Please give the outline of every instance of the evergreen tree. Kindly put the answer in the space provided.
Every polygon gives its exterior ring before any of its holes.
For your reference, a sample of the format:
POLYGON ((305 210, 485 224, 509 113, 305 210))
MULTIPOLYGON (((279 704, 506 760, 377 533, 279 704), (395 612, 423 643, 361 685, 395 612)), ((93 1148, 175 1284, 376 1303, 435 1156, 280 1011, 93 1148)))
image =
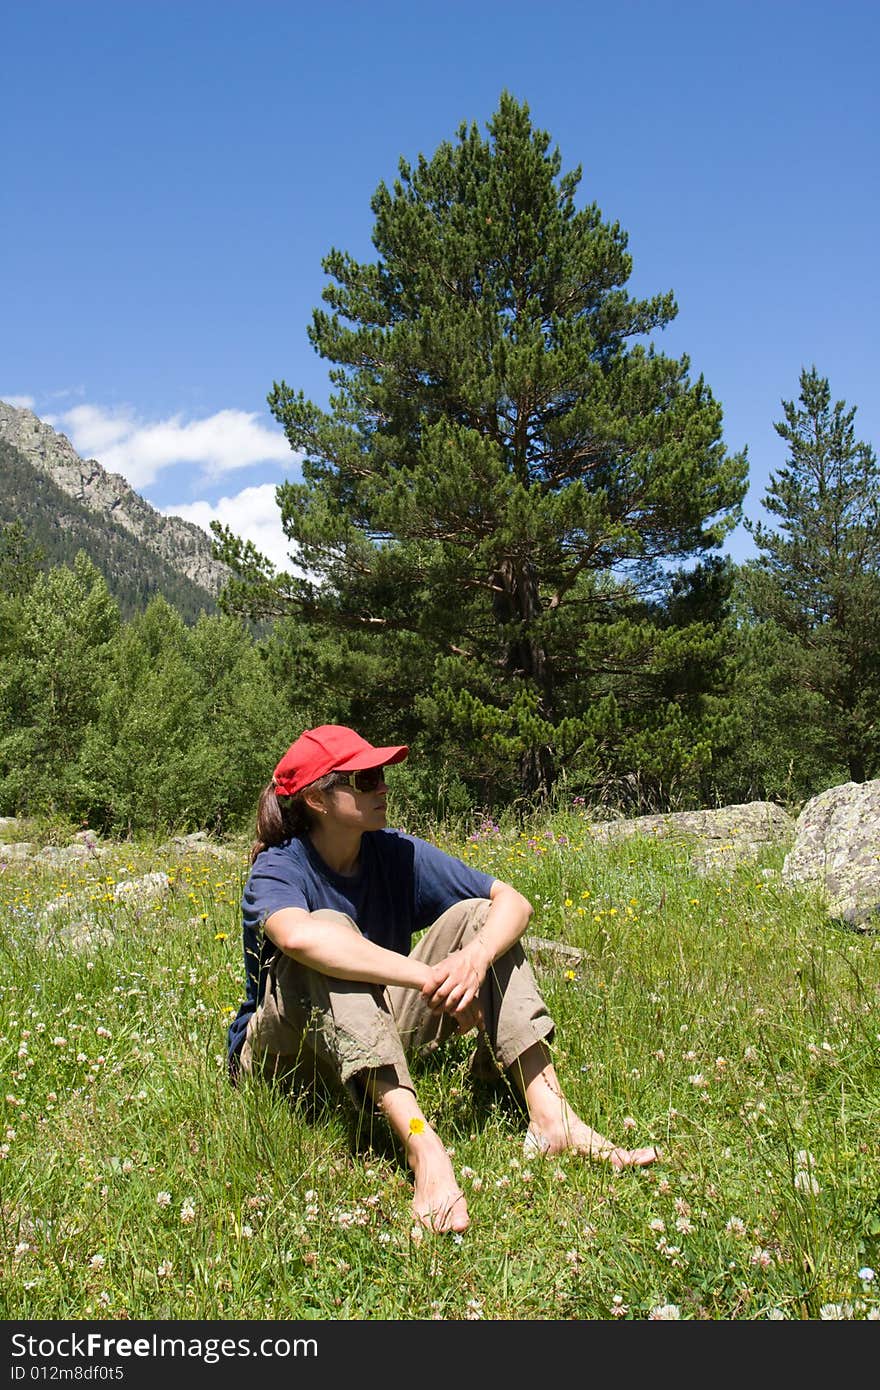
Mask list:
POLYGON ((872 446, 855 438, 855 407, 847 410, 844 400, 832 405, 828 379, 819 376, 815 366, 801 371, 799 402, 782 401, 785 419, 774 426, 789 448, 788 465, 772 475, 762 505, 780 521, 778 531, 760 523, 749 526, 761 556, 746 566, 747 597, 753 616, 775 626, 784 651, 779 668, 780 679, 802 694, 802 713, 809 709, 812 753, 829 765, 843 765, 854 782, 876 775, 880 765, 880 471, 872 446))
POLYGON ((98 708, 109 644, 119 625, 119 612, 99 571, 83 552, 78 553, 72 567, 60 566, 38 573, 24 599, 18 643, 13 657, 4 663, 0 687, 0 802, 15 811, 73 811, 80 799, 78 759, 84 735, 98 708))
POLYGON ((282 381, 274 385, 268 402, 303 461, 303 483, 282 485, 278 498, 295 568, 282 576, 220 527, 220 554, 239 574, 224 595, 227 609, 253 615, 286 613, 364 639, 378 635, 384 692, 398 679, 397 706, 414 701, 417 716, 441 741, 465 740, 471 772, 491 781, 513 767, 519 792, 546 794, 563 768, 588 774, 626 756, 627 739, 638 733, 665 771, 705 754, 672 675, 707 657, 713 629, 697 619, 680 626, 658 618, 669 588, 668 566, 711 552, 736 521, 746 472, 744 455, 727 455, 721 440, 721 410, 702 378, 690 381, 688 359, 672 360, 640 341, 668 324, 677 311, 671 294, 636 300, 624 289, 632 268, 625 234, 594 206, 576 207, 580 170, 565 173, 547 135, 532 126, 527 106, 504 94, 484 140, 473 125, 412 167, 403 161, 393 188, 381 183, 373 199, 375 262, 363 263, 336 249, 323 262, 331 281, 309 330, 313 346, 334 365, 330 409, 324 412, 282 381))
POLYGON ((186 627, 180 614, 158 595, 144 611, 121 629, 112 647, 98 710, 84 740, 80 760, 82 785, 87 789, 90 822, 108 831, 208 828, 215 831, 251 822, 259 791, 290 738, 293 717, 286 695, 269 681, 254 642, 239 622, 225 616, 203 615, 192 630, 186 627))

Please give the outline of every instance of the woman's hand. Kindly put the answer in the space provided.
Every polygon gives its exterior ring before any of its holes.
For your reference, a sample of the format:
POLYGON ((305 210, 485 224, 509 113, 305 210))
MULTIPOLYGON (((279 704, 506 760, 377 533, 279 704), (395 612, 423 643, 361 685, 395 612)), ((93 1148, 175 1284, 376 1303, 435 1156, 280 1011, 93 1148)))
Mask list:
POLYGON ((430 967, 429 978, 421 990, 421 996, 433 1011, 449 1013, 455 1018, 462 1033, 483 1025, 483 1016, 478 997, 485 975, 485 968, 480 965, 467 947, 453 952, 443 960, 430 967))

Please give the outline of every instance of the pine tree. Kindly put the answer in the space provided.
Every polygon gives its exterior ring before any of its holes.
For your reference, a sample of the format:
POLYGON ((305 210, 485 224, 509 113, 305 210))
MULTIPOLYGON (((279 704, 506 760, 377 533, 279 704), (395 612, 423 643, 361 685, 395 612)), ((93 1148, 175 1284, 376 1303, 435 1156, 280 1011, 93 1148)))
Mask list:
POLYGON ((303 483, 282 485, 278 498, 295 568, 280 576, 226 530, 220 552, 240 577, 226 589, 225 607, 251 615, 283 613, 382 641, 386 687, 399 668, 419 671, 423 692, 401 688, 400 701, 415 697, 422 722, 466 743, 471 765, 489 776, 504 766, 516 768, 519 791, 546 793, 562 768, 593 768, 613 758, 648 721, 653 750, 688 762, 699 740, 669 679, 674 669, 686 675, 693 652, 703 661, 716 637, 708 624, 652 621, 669 588, 669 566, 709 553, 736 522, 746 474, 745 455, 728 455, 721 441, 721 410, 702 378, 689 380, 689 360, 664 357, 645 341, 677 313, 672 294, 634 300, 624 289, 632 269, 625 233, 593 205, 577 208, 580 169, 565 174, 547 135, 532 126, 528 108, 505 93, 483 139, 474 125, 412 166, 401 160, 398 179, 373 195, 375 262, 363 263, 336 249, 323 262, 330 279, 309 331, 313 346, 332 363, 333 394, 326 412, 280 381, 268 399, 293 448, 304 456, 303 483))
POLYGON ((747 597, 754 617, 772 623, 786 639, 785 675, 809 700, 816 748, 848 768, 851 780, 862 781, 880 771, 880 469, 872 446, 855 438, 855 407, 848 410, 842 399, 832 406, 829 382, 813 368, 801 371, 799 402, 782 401, 785 418, 774 427, 789 449, 788 464, 772 476, 762 505, 780 521, 778 531, 760 523, 748 525, 761 555, 746 566, 747 597))

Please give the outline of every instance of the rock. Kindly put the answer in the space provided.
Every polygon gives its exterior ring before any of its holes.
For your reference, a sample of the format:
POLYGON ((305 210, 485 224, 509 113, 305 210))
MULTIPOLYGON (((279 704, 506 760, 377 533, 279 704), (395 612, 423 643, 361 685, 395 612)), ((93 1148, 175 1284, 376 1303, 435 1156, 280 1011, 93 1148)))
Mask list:
POLYGON ((20 841, 22 842, 13 842, 0 845, 0 861, 5 860, 21 860, 29 858, 36 851, 36 846, 30 842, 20 841))
POLYGON ((36 943, 45 949, 59 948, 76 952, 111 946, 114 939, 113 932, 107 924, 98 922, 90 913, 87 905, 68 892, 47 904, 38 918, 41 931, 36 943))
POLYGON ((21 453, 35 470, 49 477, 62 491, 104 519, 110 519, 131 534, 139 545, 152 552, 176 571, 215 596, 230 576, 229 568, 213 557, 211 537, 198 525, 175 516, 165 516, 132 489, 121 475, 107 472, 95 459, 85 460, 78 455, 67 437, 56 431, 30 411, 0 401, 0 436, 21 453))
POLYGON ((527 935, 522 938, 522 943, 534 963, 542 963, 543 956, 549 956, 557 962, 562 961, 573 965, 583 960, 587 953, 582 948, 566 943, 532 935, 527 935))
POLYGON ((169 875, 161 871, 154 871, 139 878, 118 882, 113 889, 113 897, 118 901, 155 901, 165 897, 171 892, 169 875))
POLYGON ((47 846, 39 851, 35 858, 43 862, 56 865, 63 865, 76 862, 81 862, 105 855, 109 852, 106 848, 101 847, 89 842, 78 842, 63 847, 47 846))
POLYGON ((590 836, 601 843, 609 843, 640 835, 669 841, 688 848, 695 871, 704 873, 755 860, 764 848, 788 842, 793 838, 795 822, 781 807, 771 802, 758 801, 716 809, 641 816, 633 819, 596 822, 587 826, 590 836))
POLYGON ((162 847, 164 851, 178 856, 190 854, 199 854, 218 859, 229 860, 240 859, 240 854, 230 846, 219 844, 211 840, 207 832, 202 829, 188 834, 173 837, 170 842, 162 847))
POLYGON ((807 802, 797 820, 795 843, 783 863, 782 878, 785 884, 814 883, 822 889, 829 915, 861 929, 880 925, 880 779, 864 783, 846 783, 823 792, 807 802))

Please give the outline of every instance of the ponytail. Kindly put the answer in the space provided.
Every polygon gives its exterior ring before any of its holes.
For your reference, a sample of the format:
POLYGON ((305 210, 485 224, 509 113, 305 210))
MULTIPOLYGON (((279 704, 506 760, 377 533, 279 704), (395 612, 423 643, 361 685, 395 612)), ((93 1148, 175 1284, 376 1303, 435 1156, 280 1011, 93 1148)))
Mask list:
POLYGON ((326 790, 334 785, 335 773, 331 772, 291 797, 280 797, 276 794, 274 783, 270 783, 261 791, 258 802, 256 818, 256 837, 251 850, 251 864, 266 849, 280 845, 296 837, 304 837, 314 822, 314 814, 305 799, 305 793, 313 789, 326 790))

